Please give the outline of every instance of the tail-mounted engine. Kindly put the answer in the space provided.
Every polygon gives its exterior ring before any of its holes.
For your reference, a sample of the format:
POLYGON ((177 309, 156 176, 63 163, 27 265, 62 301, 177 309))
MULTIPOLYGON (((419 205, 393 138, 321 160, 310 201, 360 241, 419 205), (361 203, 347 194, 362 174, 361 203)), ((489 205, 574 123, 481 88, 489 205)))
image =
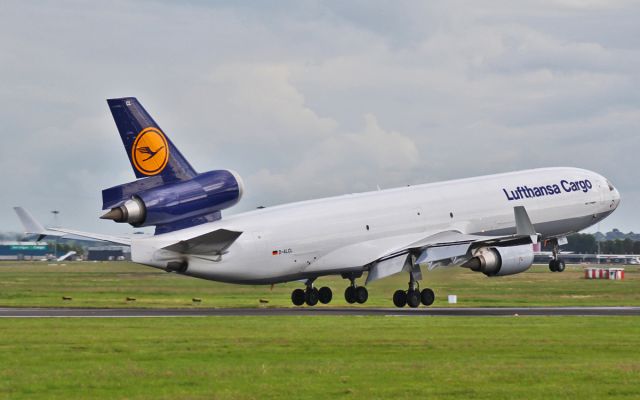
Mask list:
POLYGON ((500 276, 516 274, 526 271, 532 265, 534 256, 533 249, 531 244, 505 247, 483 247, 476 249, 473 253, 473 257, 462 265, 462 267, 469 268, 474 271, 481 272, 488 276, 500 276))
POLYGON ((243 193, 243 185, 241 179, 236 173, 226 170, 218 170, 199 174, 188 180, 182 180, 166 183, 159 176, 142 179, 137 181, 107 189, 103 191, 103 209, 111 208, 101 219, 110 219, 120 223, 128 223, 136 227, 151 226, 156 226, 156 233, 162 233, 219 219, 221 210, 234 206, 241 198, 243 193))

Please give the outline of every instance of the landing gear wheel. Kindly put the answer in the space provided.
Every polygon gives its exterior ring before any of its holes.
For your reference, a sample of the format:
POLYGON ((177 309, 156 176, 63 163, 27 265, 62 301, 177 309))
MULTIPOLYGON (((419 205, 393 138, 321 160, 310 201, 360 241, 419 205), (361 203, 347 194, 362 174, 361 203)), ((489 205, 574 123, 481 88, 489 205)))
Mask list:
POLYGON ((420 304, 420 292, 416 290, 409 290, 407 293, 407 300, 406 298, 407 303, 410 307, 415 308, 419 306, 420 304))
POLYGON ((332 298, 332 292, 330 288, 328 287, 321 287, 318 291, 319 298, 319 302, 323 304, 327 304, 331 302, 332 298))
POLYGON ((356 302, 356 289, 354 286, 350 286, 346 288, 344 296, 347 303, 352 304, 356 302))
POLYGON ((314 306, 318 303, 319 297, 319 293, 317 289, 315 288, 310 288, 312 289, 307 289, 305 292, 305 303, 310 306, 314 306))
POLYGON ((398 290, 394 292, 393 298, 393 302, 396 307, 400 308, 404 307, 407 303, 407 295, 405 291, 401 290, 398 290))
POLYGON ((355 290, 355 298, 357 302, 357 303, 362 304, 366 302, 368 298, 368 292, 365 286, 357 286, 355 290))
POLYGON ((291 297, 292 303, 296 306, 300 306, 304 304, 305 302, 305 291, 301 289, 296 289, 292 291, 291 297))
POLYGON ((421 303, 426 306, 428 306, 432 305, 435 299, 435 294, 432 289, 428 288, 426 288, 421 291, 420 296, 421 303))
POLYGON ((550 271, 555 272, 563 272, 566 266, 564 261, 559 258, 560 250, 558 240, 554 238, 553 244, 552 259, 549 263, 549 267, 550 271))

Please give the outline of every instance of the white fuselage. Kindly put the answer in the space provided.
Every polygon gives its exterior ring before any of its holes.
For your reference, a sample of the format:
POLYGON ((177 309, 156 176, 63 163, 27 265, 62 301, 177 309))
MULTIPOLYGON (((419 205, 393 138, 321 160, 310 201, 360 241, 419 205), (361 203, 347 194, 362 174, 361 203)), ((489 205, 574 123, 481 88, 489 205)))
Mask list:
POLYGON ((456 231, 467 234, 515 234, 514 206, 524 206, 536 230, 543 238, 556 237, 579 231, 596 223, 611 213, 619 204, 619 193, 604 177, 591 171, 573 168, 545 168, 362 193, 287 204, 225 217, 218 221, 156 236, 134 239, 132 243, 132 257, 135 262, 164 269, 175 254, 160 248, 222 228, 243 233, 221 256, 189 254, 187 275, 212 280, 235 283, 273 283, 366 269, 369 263, 410 243, 442 231, 456 231))

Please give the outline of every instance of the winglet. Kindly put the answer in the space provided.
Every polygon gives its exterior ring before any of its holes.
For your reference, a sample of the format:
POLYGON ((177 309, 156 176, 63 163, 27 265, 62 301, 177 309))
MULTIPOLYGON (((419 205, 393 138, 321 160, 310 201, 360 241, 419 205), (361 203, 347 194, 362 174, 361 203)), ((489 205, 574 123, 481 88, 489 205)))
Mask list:
POLYGON ((23 208, 18 206, 19 207, 13 207, 24 228, 26 233, 33 234, 38 234, 42 235, 45 234, 46 230, 28 211, 23 208))
POLYGON ((534 227, 530 219, 524 206, 515 206, 514 209, 514 213, 516 225, 516 236, 530 236, 532 243, 537 243, 539 239, 539 236, 534 227))

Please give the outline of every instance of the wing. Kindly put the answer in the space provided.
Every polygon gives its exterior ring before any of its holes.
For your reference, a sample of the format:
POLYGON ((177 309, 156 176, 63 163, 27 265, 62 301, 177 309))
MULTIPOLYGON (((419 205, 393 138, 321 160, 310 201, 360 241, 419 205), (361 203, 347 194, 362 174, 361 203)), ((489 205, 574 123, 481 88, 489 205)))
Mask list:
POLYGON ((410 270, 419 278, 421 265, 427 265, 429 269, 450 265, 459 265, 471 258, 470 249, 490 245, 510 246, 539 242, 539 237, 524 207, 518 205, 514 210, 516 233, 512 235, 501 236, 471 235, 465 234, 458 231, 446 231, 435 233, 415 242, 411 243, 400 249, 374 261, 370 266, 367 278, 367 283, 380 279, 405 270, 410 270))
POLYGON ((305 272, 321 275, 341 272, 363 267, 369 271, 367 283, 410 269, 419 274, 419 265, 426 265, 431 269, 440 266, 462 264, 470 258, 470 249, 484 245, 497 245, 506 246, 538 242, 538 236, 523 206, 514 207, 516 231, 514 235, 499 236, 471 235, 454 230, 426 233, 420 233, 389 237, 357 243, 339 248, 323 256, 305 268, 305 272))

